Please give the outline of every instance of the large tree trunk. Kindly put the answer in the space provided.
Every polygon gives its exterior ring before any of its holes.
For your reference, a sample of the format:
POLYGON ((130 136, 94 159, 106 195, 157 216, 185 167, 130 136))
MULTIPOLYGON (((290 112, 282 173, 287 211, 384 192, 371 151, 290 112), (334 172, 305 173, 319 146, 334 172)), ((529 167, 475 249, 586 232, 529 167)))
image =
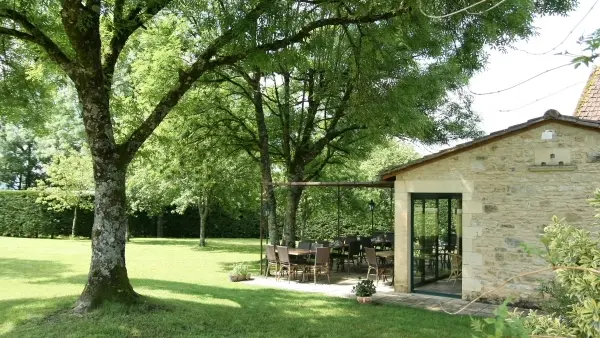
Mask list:
POLYGON ((203 198, 201 202, 199 200, 197 204, 200 218, 200 231, 199 246, 201 247, 205 247, 206 245, 206 238, 205 234, 206 224, 208 216, 208 198, 203 198))
POLYGON ((163 231, 164 225, 164 216, 162 212, 157 216, 157 238, 162 238, 164 235, 163 231))
POLYGON ((105 162, 104 172, 96 172, 94 221, 92 231, 92 258, 87 283, 76 305, 75 311, 85 311, 98 305, 106 300, 130 303, 134 301, 137 296, 129 281, 125 261, 125 246, 127 222, 125 191, 125 170, 113 164, 105 162))
POLYGON ((78 207, 76 206, 75 205, 74 210, 72 224, 71 234, 71 238, 75 238, 76 232, 76 225, 77 219, 78 207))
POLYGON ((259 143, 261 178, 263 183, 263 193, 266 200, 266 210, 268 213, 267 220, 269 240, 271 244, 279 244, 279 238, 276 214, 277 210, 276 205, 276 200, 272 176, 268 131, 265 119, 264 110, 262 102, 262 94, 260 88, 260 72, 256 72, 252 79, 247 79, 253 90, 253 102, 255 110, 255 116, 258 133, 259 143))
POLYGON ((296 186, 292 186, 288 188, 288 195, 286 215, 286 219, 284 231, 284 245, 295 247, 296 235, 297 214, 301 197, 303 190, 301 187, 296 186))

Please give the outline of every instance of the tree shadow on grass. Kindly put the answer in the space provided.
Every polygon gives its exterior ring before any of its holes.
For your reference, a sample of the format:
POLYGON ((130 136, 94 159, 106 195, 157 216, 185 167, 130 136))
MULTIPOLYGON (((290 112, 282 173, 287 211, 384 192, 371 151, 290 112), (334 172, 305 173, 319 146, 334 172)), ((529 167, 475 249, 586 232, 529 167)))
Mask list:
POLYGON ((188 336, 203 337, 339 337, 361 337, 377 335, 377 337, 438 337, 442 334, 449 338, 469 336, 469 319, 430 312, 425 310, 386 305, 376 306, 362 305, 352 300, 274 289, 248 287, 237 283, 230 288, 151 279, 131 279, 135 288, 167 292, 162 298, 146 297, 142 300, 155 306, 139 305, 130 307, 108 304, 84 316, 75 316, 69 310, 76 297, 65 297, 42 300, 26 299, 0 301, 0 318, 7 318, 15 323, 9 330, 8 335, 17 337, 28 336, 63 337, 66 331, 74 336, 131 336, 154 337, 188 336))
POLYGON ((53 278, 57 278, 63 273, 70 271, 69 266, 59 262, 47 260, 32 260, 13 258, 0 258, 0 278, 19 279, 53 278))
POLYGON ((207 252, 225 252, 247 254, 259 254, 260 250, 260 243, 258 239, 256 239, 256 244, 248 244, 247 241, 241 242, 235 242, 235 239, 228 240, 214 239, 207 239, 207 246, 203 247, 200 247, 197 240, 183 239, 167 239, 137 240, 133 239, 130 243, 136 245, 160 245, 167 246, 171 245, 186 246, 191 248, 196 251, 207 252))

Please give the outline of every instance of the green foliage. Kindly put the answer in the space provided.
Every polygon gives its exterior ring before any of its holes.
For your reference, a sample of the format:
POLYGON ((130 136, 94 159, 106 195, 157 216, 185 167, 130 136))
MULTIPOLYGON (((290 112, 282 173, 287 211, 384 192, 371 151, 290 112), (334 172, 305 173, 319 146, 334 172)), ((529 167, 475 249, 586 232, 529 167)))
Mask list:
POLYGON ((0 123, 0 188, 23 190, 35 186, 36 180, 42 177, 43 174, 41 168, 44 158, 40 151, 39 141, 31 131, 12 125, 8 125, 2 126, 0 123))
POLYGON ((567 291, 563 285, 559 283, 559 281, 555 279, 550 279, 548 280, 542 280, 538 289, 543 300, 540 302, 540 306, 543 311, 561 316, 567 315, 575 301, 575 300, 568 296, 567 291))
POLYGON ((236 263, 233 267, 229 272, 229 276, 241 276, 246 279, 249 272, 248 266, 244 263, 236 263))
POLYGON ((84 153, 73 153, 69 154, 58 154, 53 157, 51 163, 43 168, 47 176, 46 181, 40 181, 35 190, 41 192, 37 202, 45 205, 49 208, 57 211, 61 211, 75 208, 89 210, 93 209, 93 201, 94 185, 92 169, 92 162, 90 156, 84 153))
POLYGON ((514 316, 508 310, 508 306, 509 300, 505 300, 499 307, 494 310, 494 317, 488 318, 481 320, 473 320, 472 322, 473 336, 479 338, 502 338, 506 337, 523 338, 528 338, 529 336, 530 330, 526 329, 523 324, 518 315, 514 316))
POLYGON ((358 297, 370 297, 374 294, 376 293, 376 289, 375 285, 373 281, 368 279, 364 279, 366 280, 360 280, 352 289, 352 293, 356 295, 358 297))
MULTIPOLYGON (((539 314, 532 312, 526 317, 515 316, 507 317, 502 309, 494 320, 487 323, 495 326, 495 337, 514 337, 514 327, 527 329, 528 334, 536 335, 577 337, 584 338, 600 336, 600 266, 600 239, 588 231, 581 230, 565 224, 555 216, 552 224, 545 228, 541 240, 547 250, 542 256, 556 272, 554 281, 542 283, 541 290, 551 297, 551 301, 545 301, 545 309, 553 312, 546 314, 539 314)), ((600 190, 596 190, 596 198, 589 201, 593 206, 600 206, 600 190)), ((483 324, 476 322, 473 327, 480 333, 483 324)))
POLYGON ((600 45, 600 29, 598 29, 587 36, 583 36, 578 40, 578 44, 582 45, 583 54, 577 56, 572 59, 572 62, 576 68, 582 65, 588 66, 594 63, 600 54, 599 55, 600 45))
MULTIPOLYGON (((38 193, 34 191, 0 191, 0 229, 0 236, 31 237, 49 237, 61 235, 69 235, 71 232, 71 214, 64 212, 57 212, 48 210, 35 201, 38 197, 38 193)), ((78 234, 85 236, 90 235, 93 216, 89 213, 82 213, 80 216, 82 220, 79 225, 78 234)))

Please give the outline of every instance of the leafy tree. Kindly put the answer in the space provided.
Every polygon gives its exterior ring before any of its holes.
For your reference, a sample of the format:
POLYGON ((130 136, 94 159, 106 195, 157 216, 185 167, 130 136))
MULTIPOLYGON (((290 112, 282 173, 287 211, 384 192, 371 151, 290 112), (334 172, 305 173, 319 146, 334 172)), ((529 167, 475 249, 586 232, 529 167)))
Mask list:
MULTIPOLYGON (((92 260, 86 286, 77 303, 76 311, 85 311, 107 299, 130 303, 137 298, 128 278, 125 262, 125 232, 127 220, 126 189, 125 181, 127 168, 142 145, 172 110, 203 82, 214 80, 213 72, 223 67, 261 56, 269 56, 289 46, 305 42, 315 30, 323 27, 346 25, 353 28, 356 24, 387 28, 386 32, 395 38, 395 32, 413 32, 415 28, 424 25, 424 30, 431 28, 430 38, 438 36, 440 32, 458 32, 467 38, 468 49, 478 50, 486 42, 506 42, 531 33, 531 22, 534 14, 564 13, 575 4, 575 0, 509 1, 504 6, 476 17, 463 12, 427 27, 430 21, 413 10, 419 4, 414 2, 381 1, 376 3, 357 1, 287 1, 275 2, 267 0, 243 1, 191 1, 153 0, 139 1, 117 0, 65 0, 61 1, 29 0, 0 0, 0 34, 27 48, 28 53, 19 54, 41 64, 44 69, 61 70, 75 88, 82 111, 83 122, 92 158, 95 183, 95 214, 92 241, 92 260), (146 74, 141 80, 131 76, 133 70, 128 67, 142 55, 136 44, 152 39, 150 33, 157 30, 166 35, 178 35, 182 44, 172 51, 156 44, 151 50, 163 52, 161 59, 147 60, 146 74), (128 90, 133 90, 143 104, 138 111, 123 109, 117 104, 128 90), (176 26, 163 26, 170 20, 176 20, 176 26), (295 10, 294 15, 281 16, 291 9, 295 10), (152 71, 162 64, 159 71, 152 71)), ((464 5, 458 2, 434 1, 426 9, 454 10, 464 5)))
POLYGON ((0 186, 10 189, 24 190, 35 186, 36 180, 40 179, 43 175, 42 166, 44 159, 40 152, 39 145, 33 134, 25 129, 17 127, 9 124, 0 130, 0 186))
MULTIPOLYGON (((154 1, 101 0, 27 1, 1 0, 0 5, 0 35, 11 37, 30 47, 39 60, 50 67, 59 67, 76 88, 93 163, 95 186, 95 214, 92 241, 92 260, 87 284, 77 303, 76 311, 85 311, 108 299, 130 303, 137 298, 129 281, 125 264, 125 236, 127 217, 125 178, 127 167, 145 141, 185 95, 200 80, 221 66, 234 64, 253 55, 280 50, 292 44, 300 43, 317 28, 334 25, 349 25, 390 19, 408 12, 410 8, 390 1, 383 2, 374 7, 358 2, 352 3, 351 12, 339 8, 337 1, 300 2, 288 1, 275 3, 267 0, 245 2, 152 0, 154 1), (127 81, 128 63, 118 61, 130 58, 136 60, 135 43, 149 38, 140 27, 157 26, 170 18, 178 18, 187 43, 176 50, 179 62, 172 62, 166 71, 170 76, 156 90, 145 93, 145 107, 138 116, 111 108, 112 99, 120 94, 120 80, 127 81), (294 19, 296 30, 284 38, 277 32, 282 23, 279 14, 282 9, 296 4, 301 11, 294 19), (259 42, 245 33, 250 26, 257 27, 270 37, 259 42)), ((147 73, 143 80, 159 79, 161 74, 147 73)))
POLYGON ((572 62, 576 68, 582 65, 588 66, 596 61, 599 55, 600 45, 600 29, 598 29, 587 36, 582 36, 578 42, 582 47, 584 53, 573 58, 572 62))
POLYGON ((199 217, 200 238, 199 245, 206 246, 206 228, 210 223, 208 217, 210 209, 217 206, 234 217, 240 217, 239 210, 257 209, 258 196, 255 192, 259 181, 255 168, 247 157, 235 149, 231 149, 218 138, 208 138, 194 132, 197 128, 195 122, 183 117, 166 121, 153 137, 149 139, 132 165, 133 173, 128 181, 131 192, 128 197, 132 205, 136 205, 138 209, 154 214, 162 214, 171 206, 175 207, 174 212, 182 214, 191 208, 197 210, 199 217))
MULTIPOLYGON (((533 13, 554 12, 556 3, 537 3, 534 9, 527 2, 511 1, 520 16, 507 7, 482 12, 482 16, 458 15, 432 20, 422 13, 428 11, 454 12, 465 4, 449 4, 435 1, 415 4, 420 10, 408 12, 406 21, 401 24, 391 22, 369 25, 324 27, 315 31, 305 45, 291 47, 268 58, 252 58, 221 71, 216 75, 227 82, 226 87, 219 82, 219 89, 227 91, 235 100, 213 100, 222 113, 210 126, 217 124, 228 130, 236 140, 260 164, 269 214, 269 238, 277 243, 277 203, 271 184, 273 180, 272 166, 282 171, 284 180, 301 182, 313 180, 325 166, 359 147, 356 141, 370 139, 371 143, 362 143, 368 148, 386 138, 394 136, 429 143, 443 143, 456 138, 469 138, 480 135, 475 128, 479 118, 470 110, 471 98, 461 90, 472 75, 484 67, 486 55, 485 47, 504 48, 517 39, 526 37, 533 33, 530 24, 533 13), (249 104, 239 104, 238 99, 245 99, 249 104)), ((287 193, 283 240, 286 245, 293 245, 298 206, 304 189, 300 186, 290 186, 287 193)), ((291 8, 280 13, 285 20, 296 15, 296 10, 291 8)), ((282 28, 282 35, 295 28, 293 24, 282 28)), ((250 31, 260 39, 264 38, 261 31, 250 31)), ((569 7, 572 2, 559 4, 569 7)))
POLYGON ((67 155, 63 154, 54 155, 50 164, 44 167, 47 177, 45 181, 39 181, 36 190, 40 191, 40 196, 36 201, 46 205, 52 210, 61 211, 73 209, 73 218, 71 232, 71 237, 76 237, 76 229, 78 210, 93 210, 93 190, 94 184, 91 163, 89 154, 81 153, 72 153, 67 155))

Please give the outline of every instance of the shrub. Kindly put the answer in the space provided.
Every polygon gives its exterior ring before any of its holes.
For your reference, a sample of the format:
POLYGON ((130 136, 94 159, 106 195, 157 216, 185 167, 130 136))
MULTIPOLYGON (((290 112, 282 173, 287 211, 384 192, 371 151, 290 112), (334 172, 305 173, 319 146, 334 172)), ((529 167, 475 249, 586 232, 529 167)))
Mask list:
POLYGON ((502 311, 496 317, 473 323, 476 337, 521 337, 521 331, 514 331, 523 327, 528 335, 559 337, 600 337, 600 269, 600 240, 589 232, 566 225, 554 217, 553 223, 544 229, 542 241, 546 248, 546 252, 540 255, 550 264, 549 270, 556 270, 556 275, 554 279, 541 285, 541 290, 550 295, 550 301, 541 305, 551 312, 547 314, 539 314, 532 311, 525 317, 515 314, 506 314, 502 311), (490 330, 495 334, 490 336, 490 330))
POLYGON ((236 264, 235 264, 229 274, 230 277, 237 276, 244 277, 242 278, 247 278, 248 274, 248 267, 243 263, 238 263, 236 264))
POLYGON ((357 284, 357 285, 353 287, 352 292, 354 294, 358 297, 369 297, 376 293, 376 289, 374 284, 372 280, 371 280, 365 279, 367 280, 360 280, 357 284))

